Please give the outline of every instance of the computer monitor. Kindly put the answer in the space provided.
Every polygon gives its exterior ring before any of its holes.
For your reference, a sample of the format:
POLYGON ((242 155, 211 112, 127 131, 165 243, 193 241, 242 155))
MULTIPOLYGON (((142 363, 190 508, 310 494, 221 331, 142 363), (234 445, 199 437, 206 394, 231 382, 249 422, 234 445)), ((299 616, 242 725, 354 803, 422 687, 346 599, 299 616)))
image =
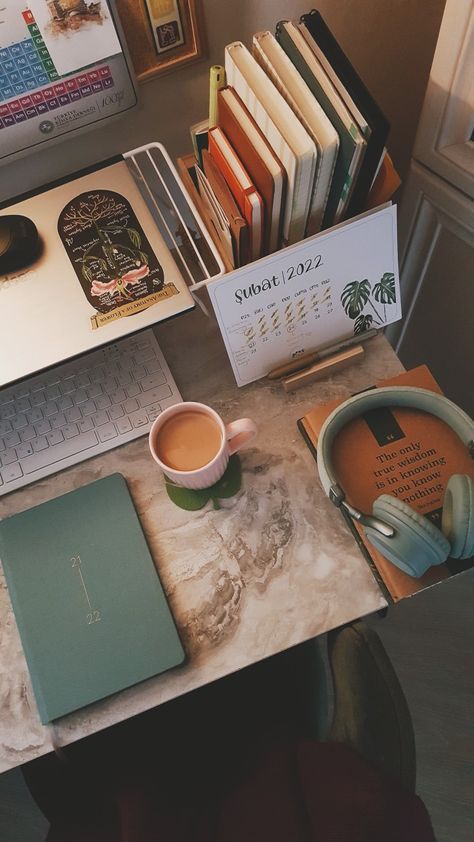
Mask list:
POLYGON ((96 125, 135 106, 137 97, 133 74, 121 36, 120 26, 112 7, 103 0, 0 0, 0 164, 7 164, 15 158, 60 138, 64 138, 96 125))

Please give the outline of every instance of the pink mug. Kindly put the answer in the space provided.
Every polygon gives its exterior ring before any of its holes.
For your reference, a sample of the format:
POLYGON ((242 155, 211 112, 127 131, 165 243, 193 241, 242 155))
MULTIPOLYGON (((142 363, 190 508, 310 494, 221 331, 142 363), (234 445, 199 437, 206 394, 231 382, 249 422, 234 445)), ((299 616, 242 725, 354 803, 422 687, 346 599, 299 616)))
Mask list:
MULTIPOLYGON (((226 470, 230 456, 246 446, 255 436, 258 430, 252 419, 244 418, 225 424, 217 412, 208 406, 197 402, 182 402, 164 410, 154 421, 149 434, 149 445, 152 456, 163 472, 174 482, 183 487, 196 490, 210 487, 222 477, 226 470), (160 432, 169 421, 183 413, 202 413, 213 421, 213 442, 216 427, 215 453, 211 447, 210 457, 206 463, 199 467, 192 470, 182 470, 167 464, 162 452, 160 459, 157 446, 160 432)), ((179 431, 175 435, 179 437, 179 431)))

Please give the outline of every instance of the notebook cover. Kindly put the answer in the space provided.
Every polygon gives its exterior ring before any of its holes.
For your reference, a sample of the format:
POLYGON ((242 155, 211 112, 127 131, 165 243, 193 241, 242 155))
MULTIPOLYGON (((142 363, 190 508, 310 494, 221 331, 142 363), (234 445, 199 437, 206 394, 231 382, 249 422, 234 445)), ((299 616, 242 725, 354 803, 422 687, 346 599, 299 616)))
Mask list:
POLYGON ((232 254, 230 257, 227 251, 226 247, 221 238, 220 231, 216 228, 212 220, 207 206, 199 193, 198 182, 196 171, 197 162, 193 152, 177 158, 177 165, 180 176, 186 189, 194 203, 223 261, 226 271, 230 271, 235 268, 232 254))
MULTIPOLYGON (((450 476, 455 473, 466 473, 474 477, 474 466, 467 449, 455 433, 444 422, 428 414, 405 408, 382 408, 361 416, 342 429, 336 438, 332 453, 335 470, 349 502, 366 513, 370 513, 375 499, 382 493, 393 494, 430 520, 440 529, 444 491, 450 476)), ((446 563, 431 567, 419 580, 407 575, 388 560, 367 541, 362 528, 347 517, 347 522, 367 559, 380 577, 394 602, 410 595, 474 565, 474 559, 461 561, 449 559, 446 563)), ((299 422, 300 429, 315 458, 319 431, 331 411, 344 400, 340 399, 327 404, 315 406, 299 422)), ((376 387, 393 385, 416 386, 441 394, 441 389, 425 365, 378 383, 376 387)))
POLYGON ((366 205, 367 197, 373 181, 389 132, 389 123, 329 29, 318 11, 314 10, 302 16, 301 21, 306 27, 334 69, 357 106, 366 119, 371 128, 371 132, 361 169, 350 199, 347 214, 350 217, 362 211, 366 205))
POLYGON ((205 176, 229 222, 231 234, 234 245, 234 259, 236 268, 246 264, 249 259, 249 229, 227 183, 212 156, 207 150, 203 150, 203 163, 205 176))
POLYGON ((252 260, 258 259, 261 255, 263 232, 264 209, 263 202, 250 177, 235 151, 221 129, 217 127, 209 131, 209 152, 228 185, 233 196, 248 226, 250 239, 250 256, 252 260), (250 183, 247 188, 242 185, 236 171, 226 158, 216 140, 219 133, 222 141, 227 145, 231 158, 235 159, 236 163, 241 165, 250 183))
POLYGON ((253 35, 253 53, 302 124, 317 146, 317 163, 309 213, 306 227, 305 236, 310 236, 320 231, 328 198, 339 147, 339 136, 311 91, 286 53, 270 32, 267 31, 253 35))
MULTIPOLYGON (((193 171, 198 183, 198 188, 201 199, 206 212, 205 217, 206 224, 214 231, 219 240, 221 246, 221 250, 225 252, 228 260, 233 269, 239 265, 239 259, 237 251, 237 245, 231 234, 231 230, 229 222, 223 211, 222 207, 218 201, 213 191, 208 179, 199 165, 195 161, 193 171)), ((203 149, 203 154, 208 151, 203 149)))
POLYGON ((339 135, 340 144, 330 191, 323 220, 323 229, 333 224, 336 212, 342 195, 349 190, 351 180, 349 174, 351 164, 356 148, 356 141, 349 130, 345 125, 334 105, 328 97, 311 70, 285 27, 285 20, 277 24, 276 37, 283 48, 318 101, 339 135))
MULTIPOLYGON (((272 219, 274 215, 275 183, 274 177, 253 144, 251 139, 227 103, 222 91, 218 92, 218 124, 233 146, 260 194, 264 205, 264 234, 263 255, 270 253, 271 243, 276 240, 275 250, 278 246, 278 239, 281 226, 282 213, 284 202, 284 183, 286 179, 286 174, 281 164, 273 152, 248 111, 246 115, 268 148, 268 153, 274 158, 275 164, 278 168, 278 178, 282 183, 278 192, 281 194, 280 207, 277 215, 276 236, 272 237, 272 219)), ((228 87, 226 91, 226 96, 232 95, 238 102, 238 108, 245 108, 234 91, 228 87)))
POLYGON ((317 150, 315 145, 284 99, 252 55, 241 42, 235 42, 225 47, 225 65, 228 84, 234 88, 248 109, 285 169, 287 176, 287 185, 282 230, 282 247, 300 242, 304 237, 316 167, 317 150))
POLYGON ((170 610, 124 478, 119 474, 114 474, 4 520, 0 524, 0 555, 35 694, 41 721, 46 723, 182 663, 185 657, 170 610))

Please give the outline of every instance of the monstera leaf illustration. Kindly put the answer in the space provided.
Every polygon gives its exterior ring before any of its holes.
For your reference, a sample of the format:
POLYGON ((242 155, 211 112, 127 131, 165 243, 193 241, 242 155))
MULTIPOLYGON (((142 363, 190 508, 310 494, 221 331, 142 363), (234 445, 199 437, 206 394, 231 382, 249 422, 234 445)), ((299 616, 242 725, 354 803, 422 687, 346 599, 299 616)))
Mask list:
POLYGON ((348 316, 353 319, 360 315, 366 304, 369 299, 371 287, 367 278, 361 281, 352 281, 345 286, 341 295, 341 301, 348 316))
POLYGON ((386 271, 378 283, 374 285, 373 293, 376 301, 385 304, 391 304, 396 302, 396 294, 394 274, 386 271))
POLYGON ((361 315, 356 318, 354 325, 354 334, 359 335, 370 329, 373 322, 373 318, 372 315, 361 315))

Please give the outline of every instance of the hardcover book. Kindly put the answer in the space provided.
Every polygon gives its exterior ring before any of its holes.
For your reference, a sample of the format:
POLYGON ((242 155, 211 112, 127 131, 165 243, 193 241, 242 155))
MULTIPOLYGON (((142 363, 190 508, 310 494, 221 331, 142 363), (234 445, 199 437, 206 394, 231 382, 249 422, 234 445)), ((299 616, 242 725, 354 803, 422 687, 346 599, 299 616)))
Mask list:
POLYGON ((42 723, 49 722, 182 663, 185 656, 170 610, 124 478, 116 473, 4 520, 0 524, 0 555, 42 723))
POLYGON ((319 12, 314 10, 302 16, 301 20, 308 33, 321 50, 359 109, 365 117, 370 128, 370 135, 367 139, 367 147, 360 173, 349 201, 348 212, 349 217, 359 212, 366 206, 367 196, 376 174, 379 162, 383 155, 383 151, 389 132, 389 123, 327 26, 319 12))
POLYGON ((316 169, 317 151, 316 146, 277 89, 252 55, 241 42, 234 42, 225 48, 225 66, 228 83, 237 93, 266 137, 274 152, 281 162, 287 174, 287 185, 282 233, 284 246, 298 242, 304 237, 316 169))
POLYGON ((314 95, 339 136, 340 145, 322 225, 325 228, 342 220, 346 211, 350 195, 364 155, 366 143, 357 124, 322 67, 309 47, 298 26, 290 22, 281 21, 277 24, 276 37, 314 95))
MULTIPOLYGON (((440 528, 444 492, 449 479, 454 474, 467 474, 474 477, 474 466, 467 449, 452 429, 439 419, 426 413, 406 408, 380 408, 361 416, 342 429, 335 440, 332 457, 337 476, 349 502, 363 512, 371 513, 374 500, 381 494, 391 494, 400 499, 440 528)), ((443 564, 431 567, 419 580, 409 576, 389 561, 367 541, 362 527, 347 517, 347 522, 376 576, 394 601, 411 595, 474 565, 474 558, 462 561, 449 559, 443 564)), ((328 416, 343 400, 338 400, 327 404, 315 406, 297 423, 315 459, 319 431, 328 416)), ((378 386, 414 386, 440 393, 440 388, 426 366, 422 366, 376 384, 378 386)))
MULTIPOLYGON (((203 150, 202 154, 205 178, 207 179, 207 185, 224 215, 225 230, 229 233, 231 240, 231 251, 230 260, 235 268, 246 264, 249 259, 249 229, 245 221, 228 185, 213 158, 207 150, 203 150)), ((199 168, 196 167, 200 188, 205 186, 201 181, 199 168)))
POLYGON ((264 225, 264 208, 262 199, 232 146, 225 135, 218 126, 209 131, 209 153, 229 187, 232 194, 247 224, 250 238, 250 259, 255 260, 261 257, 264 225))
POLYGON ((286 186, 286 172, 252 117, 232 88, 227 88, 218 92, 218 124, 232 145, 236 149, 243 164, 261 196, 264 204, 264 232, 263 255, 277 251, 279 244, 286 186))
POLYGON ((339 138, 334 128, 311 91, 283 49, 270 32, 261 32, 253 36, 253 53, 302 124, 314 142, 317 149, 317 165, 305 235, 310 236, 320 231, 328 197, 339 147, 339 138))

